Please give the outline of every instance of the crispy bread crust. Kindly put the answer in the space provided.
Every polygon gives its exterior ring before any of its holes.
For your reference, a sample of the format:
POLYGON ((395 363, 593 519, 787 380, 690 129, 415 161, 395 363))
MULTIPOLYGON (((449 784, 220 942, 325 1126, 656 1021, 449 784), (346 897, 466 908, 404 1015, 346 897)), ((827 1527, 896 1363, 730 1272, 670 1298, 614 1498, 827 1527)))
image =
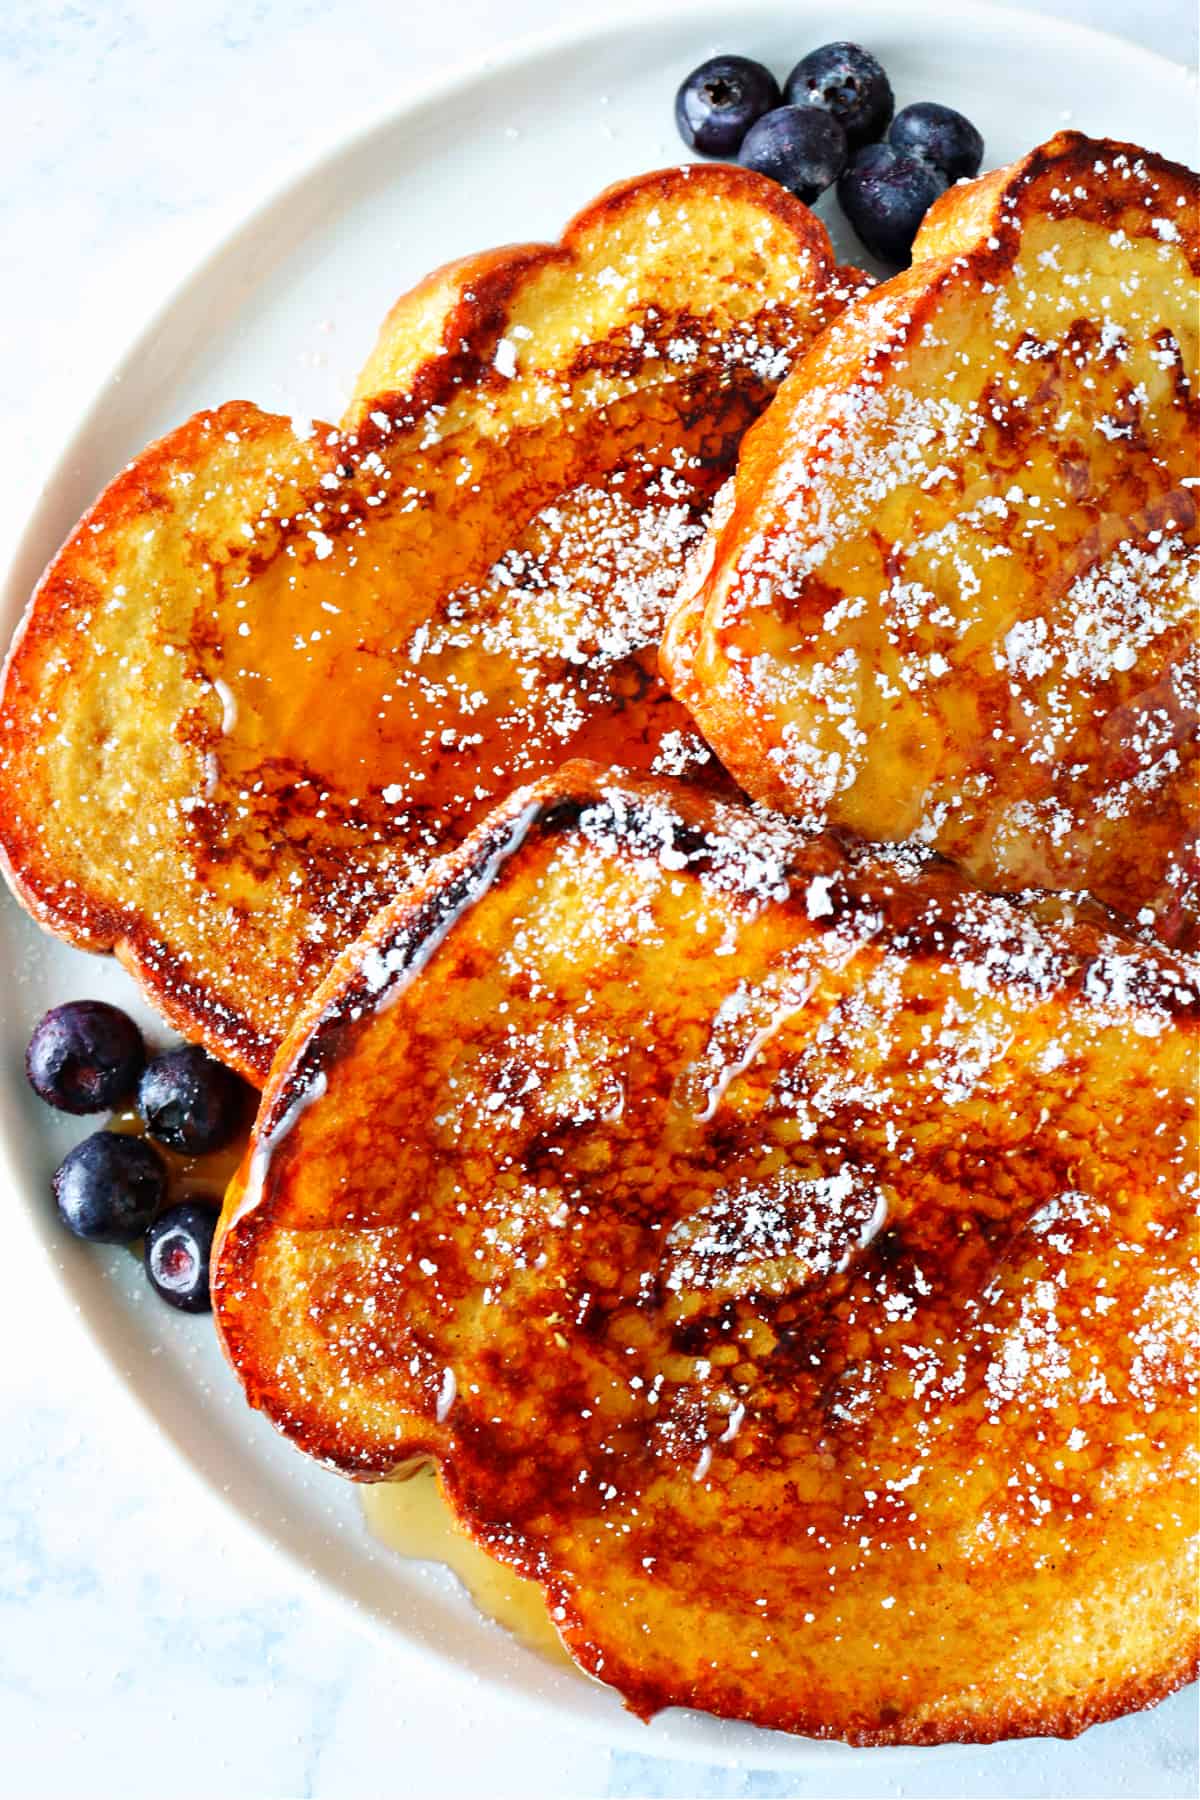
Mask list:
MULTIPOLYGON (((235 401, 198 414, 147 447, 114 478, 85 513, 42 578, 13 636, 0 677, 0 731, 5 747, 0 770, 0 869, 14 894, 39 925, 87 952, 113 954, 137 981, 170 1026, 212 1048, 250 1080, 259 1080, 271 1057, 272 1041, 254 1029, 235 1002, 191 980, 185 965, 155 933, 150 919, 129 904, 96 898, 42 856, 33 808, 27 804, 21 785, 43 752, 47 717, 55 716, 56 690, 41 678, 45 665, 86 623, 100 599, 97 587, 75 565, 93 554, 95 544, 162 509, 162 495, 176 471, 201 464, 210 437, 234 431, 245 444, 274 441, 280 421, 247 402, 235 401)), ((57 679, 70 681, 69 666, 57 679)))
POLYGON ((1038 901, 1023 910, 972 893, 943 863, 859 853, 799 837, 696 792, 574 764, 507 802, 346 950, 289 1035, 267 1085, 252 1147, 226 1201, 214 1261, 214 1315, 247 1396, 298 1446, 348 1475, 367 1479, 428 1455, 461 1522, 490 1552, 541 1584, 572 1654, 644 1717, 673 1704, 855 1744, 985 1742, 1018 1735, 1065 1735, 1163 1697, 1196 1672, 1188 1457, 1195 1398, 1183 1318, 1162 1304, 1190 1250, 1180 1166, 1200 1004, 1177 959, 1123 937, 1103 912, 1038 901), (893 1121, 897 1094, 872 1101, 900 1015, 871 1009, 910 978, 919 1052, 896 1051, 914 1113, 901 1119, 886 1228, 864 1244, 844 1195, 822 1216, 843 1254, 741 1287, 716 1256, 722 1212, 680 1121, 700 1100, 723 1182, 766 1148, 770 1072, 821 1059, 821 1019, 851 1102, 827 1102, 816 1166, 871 1167, 871 1107, 893 1121), (980 1048, 1006 1072, 950 1105, 940 1095, 959 1034, 967 1061, 980 1048), (814 943, 822 973, 781 1011, 775 975, 814 943), (732 1373, 710 1360, 724 1304, 745 1348, 732 1373), (705 1435, 694 1407, 713 1381, 738 1405, 705 1435), (844 961, 864 931, 882 953, 877 990, 867 962, 844 961), (548 1179, 562 1213, 540 1227, 533 1188, 548 1179), (744 897, 722 846, 734 842, 753 895, 744 897), (614 1046, 639 1071, 613 1090, 614 1046), (522 1058, 550 1033, 547 1067, 522 1058), (976 1012, 982 978, 1002 1010, 976 1012), (770 994, 767 1032, 747 998, 770 994), (783 1049, 795 1009, 816 1008, 783 1049), (1128 1110, 1142 1094, 1157 1136, 1128 1110), (1086 1395, 1101 1373, 1113 1404, 1086 1395), (1065 1088, 1033 1070, 1070 1069, 1065 1088), (1038 1324, 1052 1295, 1062 1324, 1038 1324), (582 1201, 587 1242, 571 1234, 582 1201), (1088 1307, 1106 1292, 1105 1324, 1088 1307))
MULTIPOLYGON (((871 440, 842 493, 842 420, 903 383, 896 372, 931 366, 929 402, 953 394, 955 363, 935 363, 947 319, 961 296, 1003 296, 1029 226, 1048 220, 1069 232, 1084 222, 1109 233, 1162 230, 1156 249, 1200 274, 1200 190, 1193 172, 1133 147, 1065 132, 1009 168, 947 190, 925 218, 910 269, 848 307, 790 377, 776 403, 744 440, 735 482, 722 499, 663 638, 661 663, 669 683, 745 790, 775 806, 886 840, 918 833, 993 890, 1038 885, 1090 892, 1131 919, 1143 912, 1166 942, 1192 946, 1200 929, 1195 823, 1195 620, 1175 598, 1177 622, 1109 676, 1090 679, 1089 703, 1043 755, 1037 734, 1059 702, 1046 680, 1012 707, 1005 684, 978 661, 982 627, 950 577, 926 565, 923 535, 944 524, 937 498, 961 476, 973 507, 983 493, 995 504, 1028 478, 1019 414, 996 427, 1001 458, 990 477, 941 444, 949 416, 896 422, 880 449, 901 454, 920 428, 932 439, 927 484, 898 519, 871 440), (824 710, 772 683, 827 679, 847 643, 867 671, 859 692, 848 678, 844 703, 824 710), (928 619, 934 600, 962 615, 965 649, 936 637, 928 619), (898 646, 924 659, 926 630, 938 653, 900 673, 882 641, 885 622, 898 646), (861 643, 831 620, 843 601, 868 607, 861 643), (889 715, 870 686, 882 654, 898 703, 889 715), (880 490, 877 504, 851 516, 854 488, 880 490), (1102 821, 1125 793, 1123 829, 1102 821), (836 569, 822 544, 832 514, 836 569), (928 610, 914 625, 909 593, 928 610)), ((1133 434, 1133 455, 1173 458, 1165 475, 1142 461, 1123 499, 1135 555, 1176 530, 1190 555, 1200 537, 1191 474, 1200 403, 1181 366, 1174 393, 1178 432, 1172 445, 1138 442, 1136 425, 1100 420, 1106 435, 1133 434)), ((1088 493, 1086 467, 1066 417, 1040 431, 1043 445, 1063 433, 1063 461, 1042 507, 1073 505, 1072 483, 1080 482, 1093 533, 1080 540, 1075 583, 1123 584, 1103 497, 1088 493)), ((1039 609, 1051 619, 1065 575, 1046 572, 1025 598, 1015 623, 1036 632, 1039 609)), ((973 564, 962 579, 995 586, 1003 564, 973 564)), ((986 557, 1001 554, 1002 529, 990 526, 978 536, 986 557)), ((1029 417, 1054 394, 1030 386, 1029 417)), ((1044 348, 1026 345, 1019 360, 1036 368, 1044 348)), ((999 641, 1015 621, 997 606, 999 641)), ((986 366, 987 344, 965 349, 986 366)))
MULTIPOLYGON (((373 467, 428 487, 450 463, 437 438, 453 428, 491 476, 513 465, 495 504, 518 527, 551 498, 535 488, 542 421, 572 402, 596 406, 594 486, 604 488, 613 458, 642 443, 680 443, 695 466, 682 500, 650 499, 620 517, 599 547, 615 556, 643 521, 683 508, 687 532, 698 528, 709 490, 778 377, 698 362, 638 400, 650 328, 575 341, 555 368, 549 400, 512 382, 496 361, 504 330, 551 283, 660 206, 674 230, 717 209, 744 235, 732 267, 749 269, 751 227, 789 246, 801 273, 794 316, 734 273, 731 310, 785 341, 807 340, 861 278, 835 268, 823 225, 776 185, 737 168, 673 169, 616 185, 575 218, 557 245, 516 246, 464 259, 429 277, 392 309, 339 435, 322 424, 303 440, 283 421, 240 401, 196 417, 145 450, 103 492, 45 573, 11 645, 0 686, 0 862, 13 890, 41 924, 83 948, 116 953, 172 1024, 260 1083, 293 1008, 327 968, 333 952, 431 853, 460 837, 490 791, 471 803, 472 771, 449 769, 402 830, 379 794, 396 781, 394 743, 380 752, 380 770, 349 763, 338 786, 336 727, 319 719, 340 662, 313 679, 316 718, 299 717, 286 689, 279 704, 295 738, 243 754, 236 739, 260 686, 239 688, 233 740, 222 733, 219 684, 238 690, 233 573, 245 566, 255 587, 272 578, 271 558, 294 557, 317 580, 356 561, 351 535, 378 527, 373 467), (121 643, 100 624, 118 595, 129 616, 147 679, 112 684, 121 643), (238 509, 256 527, 264 490, 275 502, 265 551, 238 538, 238 509), (161 591, 174 615, 158 629, 139 593, 161 591), (327 767, 308 758, 307 724, 323 728, 327 767), (160 636, 176 649, 175 675, 148 658, 160 636), (143 529, 164 547, 148 571, 141 566, 143 529), (196 600, 187 600, 185 558, 192 559, 196 600), (143 706, 148 731, 136 742, 134 712, 143 706), (214 799, 204 770, 221 765, 214 799), (186 508, 202 495, 190 534, 186 508), (123 797, 139 790, 143 816, 123 797), (243 756, 227 777, 226 756, 243 756)), ((652 642, 592 682, 588 731, 602 739, 607 680, 622 709, 620 750, 648 765, 662 737, 690 724, 656 680, 652 642)), ((367 670, 368 691, 344 705, 348 724, 378 706, 369 620, 348 628, 340 656, 367 670)), ((462 531, 451 519, 445 585, 477 578, 462 531)), ((635 580, 674 581, 672 547, 641 546, 635 580)), ((287 635, 287 589, 276 580, 267 629, 287 635)), ((489 518, 483 570, 508 543, 489 518)), ((586 448, 570 463, 571 480, 589 476, 586 448)), ((622 495, 647 477, 618 466, 622 495)), ((461 685, 487 688, 487 669, 476 666, 461 685)), ((535 753, 552 765, 557 737, 535 753)), ((435 758, 417 745, 414 767, 435 758)), ((400 590, 413 563, 396 565, 400 590)), ((553 533, 540 525, 539 554, 553 533)))
MULTIPOLYGON (((668 206, 685 200, 700 176, 706 189, 730 207, 747 206, 774 218, 795 237, 798 256, 811 256, 821 273, 817 284, 849 296, 871 286, 868 278, 852 266, 833 270, 830 244, 822 222, 783 188, 735 165, 683 165, 613 183, 570 221, 557 244, 514 245, 452 261, 431 272, 393 305, 360 378, 343 424, 368 449, 381 447, 391 435, 369 417, 380 410, 398 421, 413 422, 452 400, 460 387, 482 381, 499 389, 502 380, 493 367, 497 345, 511 318, 515 295, 533 274, 557 266, 566 266, 617 225, 623 215, 651 200, 668 206), (425 354, 419 362, 413 355, 413 343, 421 343, 425 354), (433 318, 422 335, 421 322, 433 318)), ((573 377, 599 367, 610 373, 632 373, 636 363, 628 347, 582 343, 571 364, 573 377)), ((830 317, 840 308, 840 299, 830 305, 830 317)))

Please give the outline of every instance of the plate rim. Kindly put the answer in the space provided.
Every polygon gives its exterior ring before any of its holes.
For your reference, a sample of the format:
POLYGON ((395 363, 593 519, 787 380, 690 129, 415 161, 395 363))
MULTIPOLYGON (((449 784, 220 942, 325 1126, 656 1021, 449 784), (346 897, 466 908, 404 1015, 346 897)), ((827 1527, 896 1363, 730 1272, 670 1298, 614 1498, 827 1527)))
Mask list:
MULTIPOLYGON (((673 1708, 657 1716, 641 1741, 630 1735, 638 1726, 632 1715, 562 1717, 555 1697, 533 1693, 504 1677, 474 1671, 442 1644, 419 1642, 378 1611, 362 1606, 331 1571, 319 1567, 268 1522, 252 1514, 185 1442, 168 1399, 139 1390, 88 1292, 87 1261, 69 1267, 55 1223, 17 1166, 10 1139, 15 1135, 8 1096, 0 1096, 0 1189, 16 1196, 24 1235, 93 1352, 99 1352, 107 1392, 118 1388, 126 1420, 152 1435, 154 1443, 235 1529, 242 1543, 267 1550, 340 1618, 400 1656, 472 1688, 474 1703, 517 1712, 531 1724, 581 1731, 604 1747, 685 1762, 781 1769, 828 1761, 903 1755, 907 1762, 977 1745, 858 1747, 754 1727, 673 1708), (712 1735, 711 1743, 673 1735, 672 1721, 700 1721, 712 1735), (740 1741, 726 1746, 720 1736, 732 1729, 740 1741)), ((115 387, 134 376, 141 354, 195 286, 211 276, 227 258, 240 256, 270 220, 341 160, 353 158, 400 123, 538 60, 679 20, 736 32, 736 13, 726 0, 656 0, 645 6, 623 3, 598 19, 565 21, 514 35, 489 50, 457 59, 437 75, 416 81, 351 128, 340 127, 297 153, 249 194, 196 220, 198 239, 134 325, 99 353, 100 369, 65 431, 42 457, 27 510, 0 573, 0 618, 19 626, 29 596, 46 562, 45 544, 59 542, 54 520, 63 509, 59 496, 115 387)), ((1091 54, 1124 59, 1126 79, 1145 71, 1146 79, 1196 85, 1192 67, 1113 32, 1053 14, 987 0, 956 0, 955 19, 989 23, 1046 43, 1086 47, 1091 54)), ((941 11, 935 1, 872 0, 904 19, 941 11)), ((763 0, 755 10, 784 12, 779 0, 763 0)))

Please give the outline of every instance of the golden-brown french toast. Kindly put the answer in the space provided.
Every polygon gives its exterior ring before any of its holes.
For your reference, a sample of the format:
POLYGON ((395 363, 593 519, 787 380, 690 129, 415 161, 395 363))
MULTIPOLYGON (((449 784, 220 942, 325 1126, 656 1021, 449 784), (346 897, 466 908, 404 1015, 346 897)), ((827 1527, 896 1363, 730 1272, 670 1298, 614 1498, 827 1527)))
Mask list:
POLYGON ((946 192, 918 234, 912 268, 849 308, 794 374, 744 447, 733 490, 724 497, 663 644, 666 676, 734 775, 754 796, 876 839, 928 841, 993 890, 1043 886, 1090 893, 1174 943, 1195 943, 1200 912, 1197 866, 1198 502, 1200 190, 1192 172, 1136 148, 1066 133, 999 173, 946 192))
POLYGON ((664 612, 742 435, 788 367, 859 278, 835 268, 824 226, 780 187, 743 169, 715 167, 669 170, 612 188, 570 224, 560 244, 517 247, 467 259, 432 276, 393 308, 343 426, 299 435, 290 422, 239 402, 196 417, 134 460, 95 503, 44 576, 10 654, 0 701, 0 850, 17 893, 44 924, 86 948, 117 951, 172 1023, 257 1081, 300 1002, 374 911, 497 797, 576 751, 630 767, 715 765, 656 672, 664 612))
POLYGON ((1091 902, 989 898, 922 849, 854 850, 695 788, 572 764, 499 807, 343 954, 288 1036, 265 1092, 251 1147, 226 1199, 212 1277, 218 1328, 250 1401, 301 1447, 351 1476, 382 1477, 416 1457, 434 1458, 456 1515, 492 1554, 539 1582, 571 1653, 644 1716, 670 1703, 863 1744, 1064 1733, 1161 1697, 1195 1669, 1196 1416, 1194 1087, 1198 988, 1175 952, 1130 938, 1091 902))

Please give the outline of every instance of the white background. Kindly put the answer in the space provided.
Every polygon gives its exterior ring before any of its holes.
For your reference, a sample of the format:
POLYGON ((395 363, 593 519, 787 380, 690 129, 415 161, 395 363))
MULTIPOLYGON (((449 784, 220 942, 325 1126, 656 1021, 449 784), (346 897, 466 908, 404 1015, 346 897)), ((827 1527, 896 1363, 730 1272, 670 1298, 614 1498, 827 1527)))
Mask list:
MULTIPOLYGON (((468 1689, 439 1690, 296 1589, 290 1575, 228 1541, 223 1521, 183 1477, 101 1372, 43 1270, 16 1244, 7 1260, 0 1345, 0 1786, 12 1793, 128 1796, 412 1794, 582 1795, 1190 1795, 1196 1793, 1195 1690, 1142 1719, 1095 1730, 1075 1745, 1034 1744, 889 1758, 886 1772, 854 1758, 840 1774, 782 1775, 663 1762, 512 1724, 468 1689)), ((0 374, 6 448, 0 452, 0 547, 20 524, 65 427, 152 299, 251 193, 449 64, 563 17, 562 0, 508 0, 504 8, 452 0, 415 7, 378 0, 241 0, 130 0, 129 4, 37 4, 0 0, 0 129, 4 134, 0 280, 6 336, 0 374)), ((1180 61, 1195 60, 1193 9, 1187 0, 1056 0, 1054 12, 1128 34, 1180 61)))

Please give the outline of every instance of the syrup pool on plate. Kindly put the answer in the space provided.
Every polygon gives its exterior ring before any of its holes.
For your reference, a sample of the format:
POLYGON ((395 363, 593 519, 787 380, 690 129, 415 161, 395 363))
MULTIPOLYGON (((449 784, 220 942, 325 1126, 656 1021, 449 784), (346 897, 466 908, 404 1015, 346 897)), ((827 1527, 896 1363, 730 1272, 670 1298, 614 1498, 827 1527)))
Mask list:
POLYGON ((553 1664, 575 1668, 548 1613, 545 1597, 539 1585, 492 1558, 458 1526, 441 1492, 432 1464, 424 1463, 409 1477, 365 1486, 359 1494, 368 1529, 377 1540, 407 1558, 440 1563, 452 1571, 483 1615, 495 1621, 526 1647, 553 1664))
MULTIPOLYGON (((211 1200, 215 1205, 222 1202, 225 1192, 245 1153, 249 1139, 249 1124, 227 1147, 198 1156, 186 1156, 153 1141, 168 1170, 171 1204, 189 1200, 211 1200)), ((117 1133, 141 1136, 147 1135, 145 1125, 137 1111, 130 1109, 115 1113, 105 1123, 104 1128, 117 1133)))
MULTIPOLYGON (((553 1664, 575 1668, 548 1613, 545 1597, 539 1585, 492 1558, 458 1526, 441 1492, 432 1464, 424 1463, 407 1476, 363 1487, 359 1498, 370 1534, 390 1549, 410 1559, 440 1563, 454 1574, 481 1613, 501 1626, 527 1648, 553 1664)), ((168 1166, 172 1203, 199 1198, 219 1203, 247 1148, 247 1135, 241 1133, 227 1148, 192 1159, 156 1145, 168 1166)), ((145 1124, 135 1110, 123 1110, 109 1118, 107 1129, 144 1136, 145 1124)))

